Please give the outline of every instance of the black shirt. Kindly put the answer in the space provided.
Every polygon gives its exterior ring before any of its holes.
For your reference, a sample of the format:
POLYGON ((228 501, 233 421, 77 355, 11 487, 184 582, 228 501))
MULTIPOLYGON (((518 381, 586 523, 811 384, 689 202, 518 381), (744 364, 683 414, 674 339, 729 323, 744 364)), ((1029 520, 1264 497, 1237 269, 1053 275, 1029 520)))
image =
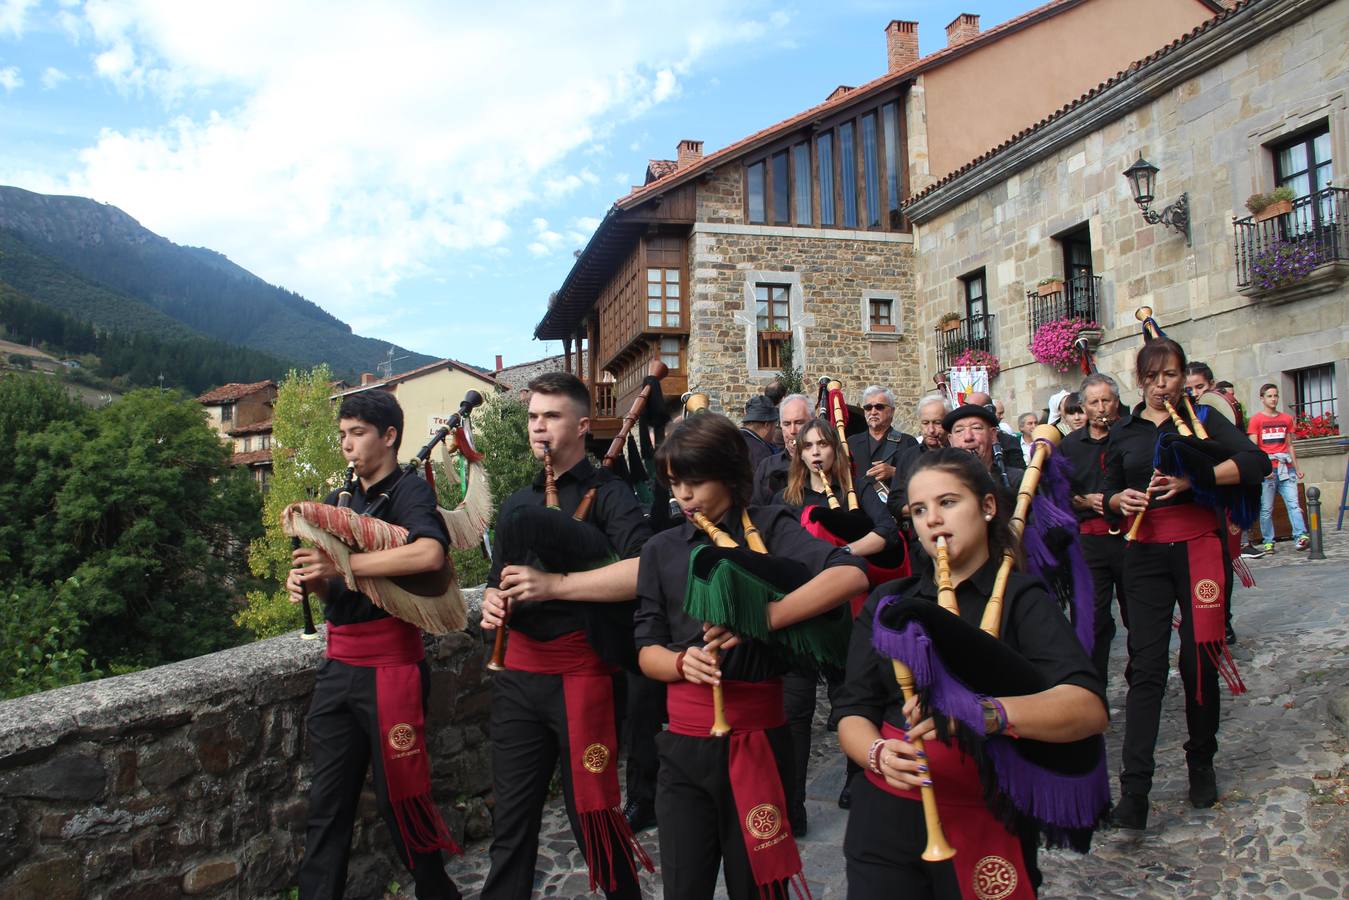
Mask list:
MULTIPOLYGON (((705 533, 690 521, 654 536, 642 549, 637 592, 638 605, 635 617, 635 639, 638 650, 646 646, 663 646, 677 652, 692 646, 702 646, 703 624, 684 613, 690 559, 694 546, 712 543, 705 533)), ((781 506, 749 507, 750 520, 759 529, 770 554, 799 562, 814 574, 835 566, 865 567, 864 561, 812 536, 801 527, 796 516, 781 506)), ((725 679, 759 681, 783 673, 780 667, 768 665, 755 650, 756 642, 749 641, 724 653, 720 662, 725 679)), ((732 508, 719 524, 740 546, 745 546, 740 509, 732 508)))
POLYGON ((848 437, 849 450, 855 462, 855 471, 860 475, 865 474, 871 466, 879 461, 898 468, 898 460, 906 449, 917 446, 919 442, 911 436, 892 428, 879 440, 872 437, 868 430, 848 437))
MULTIPOLYGON (((627 485, 607 470, 594 467, 585 457, 574 466, 555 478, 561 511, 569 514, 575 511, 585 493, 593 485, 600 485, 587 519, 604 532, 613 551, 622 559, 637 556, 643 544, 652 534, 650 525, 632 491, 627 485)), ((587 608, 598 605, 571 601, 550 600, 516 604, 512 610, 510 627, 536 640, 549 641, 575 631, 588 629, 587 608)), ((546 506, 543 472, 539 472, 533 483, 515 492, 502 505, 497 521, 505 521, 511 510, 523 506, 546 506)), ((499 533, 494 545, 493 562, 487 581, 488 587, 499 588, 502 568, 509 564, 538 566, 538 557, 531 552, 525 560, 504 560, 499 533)))
MULTIPOLYGON (((1038 579, 1014 571, 1008 578, 999 639, 1038 668, 1049 685, 1071 684, 1085 688, 1104 700, 1104 689, 1092 663, 1075 636, 1072 627, 1038 579)), ((854 623, 848 656, 846 680, 835 700, 833 718, 835 722, 846 716, 863 716, 878 726, 884 721, 903 729, 902 694, 895 679, 892 662, 871 647, 875 615, 880 599, 893 594, 906 598, 916 596, 936 603, 938 589, 930 577, 917 576, 887 583, 874 590, 854 623)), ((1001 561, 995 557, 955 588, 961 619, 978 627, 1001 561)))
MULTIPOLYGON (((406 528, 408 532, 407 543, 412 543, 423 536, 438 540, 448 552, 449 540, 447 528, 438 511, 433 489, 424 479, 415 473, 404 476, 404 471, 400 466, 366 491, 358 482, 353 491, 350 507, 353 511, 363 514, 385 493, 389 498, 378 507, 375 518, 406 528)), ((328 596, 324 611, 325 619, 335 625, 342 626, 389 617, 388 613, 374 604, 361 592, 349 589, 341 577, 329 579, 328 596)), ((323 501, 329 505, 336 505, 340 491, 333 491, 323 501)))
POLYGON ((786 486, 791 457, 789 453, 785 450, 762 461, 754 471, 754 486, 750 505, 765 506, 770 504, 774 495, 786 486))
MULTIPOLYGON (((873 522, 873 530, 885 540, 887 548, 894 546, 898 540, 898 526, 885 503, 881 499, 873 486, 875 482, 869 481, 860 492, 858 496, 860 507, 873 522)), ((828 497, 822 492, 805 487, 802 504, 792 504, 784 496, 785 489, 776 493, 772 502, 778 505, 783 505, 796 514, 799 523, 802 509, 811 506, 828 507, 828 497)), ((846 505, 846 498, 837 484, 833 485, 836 496, 840 503, 846 505)))
MULTIPOLYGON (((1127 488, 1146 490, 1154 470, 1154 456, 1157 443, 1162 434, 1177 434, 1176 426, 1169 418, 1159 426, 1140 416, 1144 405, 1140 403, 1131 414, 1122 417, 1112 425, 1106 451, 1105 470, 1102 487, 1106 518, 1113 523, 1121 522, 1124 517, 1110 510, 1110 501, 1113 495, 1127 488)), ((1242 484, 1259 484, 1270 471, 1269 457, 1260 450, 1231 422, 1219 415, 1208 415, 1204 423, 1209 438, 1231 453, 1231 459, 1236 463, 1242 484)), ((1184 491, 1166 500, 1150 499, 1150 508, 1159 508, 1195 502, 1193 491, 1184 491)))
MULTIPOLYGON (((1072 466, 1070 479, 1072 495, 1081 496, 1093 493, 1101 493, 1104 481, 1105 457, 1109 434, 1099 439, 1091 436, 1090 425, 1084 425, 1063 438, 1056 452, 1062 453, 1072 466)), ((1100 514, 1091 509, 1074 509, 1078 522, 1101 518, 1100 514)))
POLYGON ((751 471, 757 470, 758 466, 762 461, 776 454, 779 448, 765 440, 748 428, 742 427, 740 433, 746 445, 750 457, 751 471))

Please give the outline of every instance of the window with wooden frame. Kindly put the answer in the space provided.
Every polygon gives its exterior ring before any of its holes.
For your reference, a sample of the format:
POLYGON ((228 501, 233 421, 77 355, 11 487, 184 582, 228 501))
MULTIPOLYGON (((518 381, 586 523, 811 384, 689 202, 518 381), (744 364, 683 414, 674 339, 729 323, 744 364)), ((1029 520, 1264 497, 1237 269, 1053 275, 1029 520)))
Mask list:
POLYGON ((1288 372, 1294 383, 1293 402, 1289 405, 1295 418, 1300 420, 1328 416, 1334 419, 1337 415, 1337 404, 1334 363, 1329 363, 1288 372))
POLYGON ((233 414, 234 404, 230 403, 226 403, 222 405, 220 414, 222 423, 229 423, 233 421, 233 414))
POLYGON ((679 328, 681 323, 681 294, 680 269, 647 267, 647 326, 651 328, 679 328))
POLYGON ((756 327, 758 338, 758 369, 776 369, 781 367, 782 346, 791 339, 790 306, 790 285, 782 284, 758 283, 755 287, 756 311, 756 327))
POLYGON ((762 155, 748 158, 745 165, 744 216, 749 224, 764 224, 897 231, 906 227, 900 206, 908 191, 905 157, 906 135, 901 101, 892 96, 813 124, 760 151, 762 155))
POLYGON ((1276 187, 1290 187, 1297 198, 1305 197, 1329 187, 1333 176, 1329 127, 1326 122, 1316 128, 1271 147, 1274 159, 1276 187))
POLYGON ((870 297, 868 301, 869 311, 869 327, 871 331, 886 332, 892 332, 896 331, 894 317, 894 300, 889 298, 870 297))

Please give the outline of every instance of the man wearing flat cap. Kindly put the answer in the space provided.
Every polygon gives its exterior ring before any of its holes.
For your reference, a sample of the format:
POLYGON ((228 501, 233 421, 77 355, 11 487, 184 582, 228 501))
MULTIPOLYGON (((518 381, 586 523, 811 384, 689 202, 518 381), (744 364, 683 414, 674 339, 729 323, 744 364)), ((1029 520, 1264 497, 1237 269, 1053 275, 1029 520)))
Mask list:
POLYGON ((1015 500, 1025 469, 1007 465, 994 450, 998 432, 998 423, 995 413, 983 405, 967 403, 946 414, 943 420, 943 426, 949 436, 951 446, 966 450, 977 455, 993 476, 995 482, 1009 494, 1009 499, 1015 500))
POLYGON ((778 449, 771 441, 778 419, 778 411, 776 406, 766 395, 761 394, 751 397, 747 404, 740 431, 748 449, 752 471, 757 468, 760 462, 774 455, 778 449))

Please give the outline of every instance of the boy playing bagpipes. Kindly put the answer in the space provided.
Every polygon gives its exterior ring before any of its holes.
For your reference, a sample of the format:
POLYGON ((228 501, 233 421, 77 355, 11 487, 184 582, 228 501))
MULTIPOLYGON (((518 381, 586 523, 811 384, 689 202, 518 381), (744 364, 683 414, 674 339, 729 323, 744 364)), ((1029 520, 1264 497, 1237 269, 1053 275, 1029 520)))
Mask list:
POLYGON ((784 784, 790 781, 793 764, 783 705, 782 673, 803 660, 840 662, 846 646, 847 600, 867 586, 861 560, 807 534, 796 517, 782 507, 749 507, 752 481, 747 452, 732 422, 709 412, 684 420, 656 451, 656 470, 690 522, 652 537, 641 553, 635 635, 643 673, 668 684, 669 729, 657 737, 660 757, 656 804, 659 823, 664 897, 674 900, 712 898, 720 869, 730 898, 787 898, 792 882, 802 888, 801 861, 786 818, 784 784))
POLYGON ((587 859, 593 889, 599 886, 609 898, 640 898, 636 867, 652 867, 622 814, 617 769, 615 686, 623 665, 633 665, 632 602, 637 587, 638 553, 652 532, 632 489, 607 469, 597 469, 585 458, 585 439, 590 427, 590 395, 584 383, 567 373, 548 373, 531 381, 528 420, 531 449, 544 463, 544 472, 501 504, 491 569, 483 602, 482 628, 488 632, 508 627, 504 658, 492 681, 490 726, 495 804, 490 870, 482 891, 483 900, 525 900, 533 895, 542 809, 560 756, 563 794, 576 841, 587 859), (589 509, 579 521, 572 516, 580 509, 589 509))
MULTIPOLYGON (((419 628, 391 615, 345 581, 344 573, 327 553, 313 547, 295 550, 287 587, 293 601, 300 603, 306 590, 323 600, 327 624, 327 658, 318 673, 306 726, 313 767, 305 853, 298 872, 301 899, 340 898, 344 892, 353 826, 366 771, 373 764, 377 804, 399 856, 411 870, 419 900, 455 900, 461 895, 445 872, 441 850, 458 851, 432 801, 424 716, 430 681, 419 628)), ((396 463, 403 430, 403 412, 391 394, 370 390, 345 397, 337 411, 341 448, 356 480, 350 489, 350 511, 379 519, 369 530, 382 528, 381 522, 407 529, 406 542, 383 550, 350 553, 345 565, 354 579, 387 578, 435 573, 446 567, 449 534, 430 485, 420 477, 409 477, 396 463)), ((340 505, 337 490, 323 501, 330 506, 340 505)))

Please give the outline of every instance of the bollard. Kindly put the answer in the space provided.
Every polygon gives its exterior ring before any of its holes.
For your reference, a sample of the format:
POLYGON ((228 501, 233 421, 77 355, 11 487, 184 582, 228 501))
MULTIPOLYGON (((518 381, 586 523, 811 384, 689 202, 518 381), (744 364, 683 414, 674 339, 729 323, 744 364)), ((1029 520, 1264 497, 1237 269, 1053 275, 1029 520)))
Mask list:
POLYGON ((1323 549, 1323 537, 1321 527, 1321 514, 1320 491, 1317 486, 1307 488, 1306 493, 1308 513, 1308 530, 1310 541, 1308 559, 1313 560, 1322 560, 1326 558, 1323 549))

